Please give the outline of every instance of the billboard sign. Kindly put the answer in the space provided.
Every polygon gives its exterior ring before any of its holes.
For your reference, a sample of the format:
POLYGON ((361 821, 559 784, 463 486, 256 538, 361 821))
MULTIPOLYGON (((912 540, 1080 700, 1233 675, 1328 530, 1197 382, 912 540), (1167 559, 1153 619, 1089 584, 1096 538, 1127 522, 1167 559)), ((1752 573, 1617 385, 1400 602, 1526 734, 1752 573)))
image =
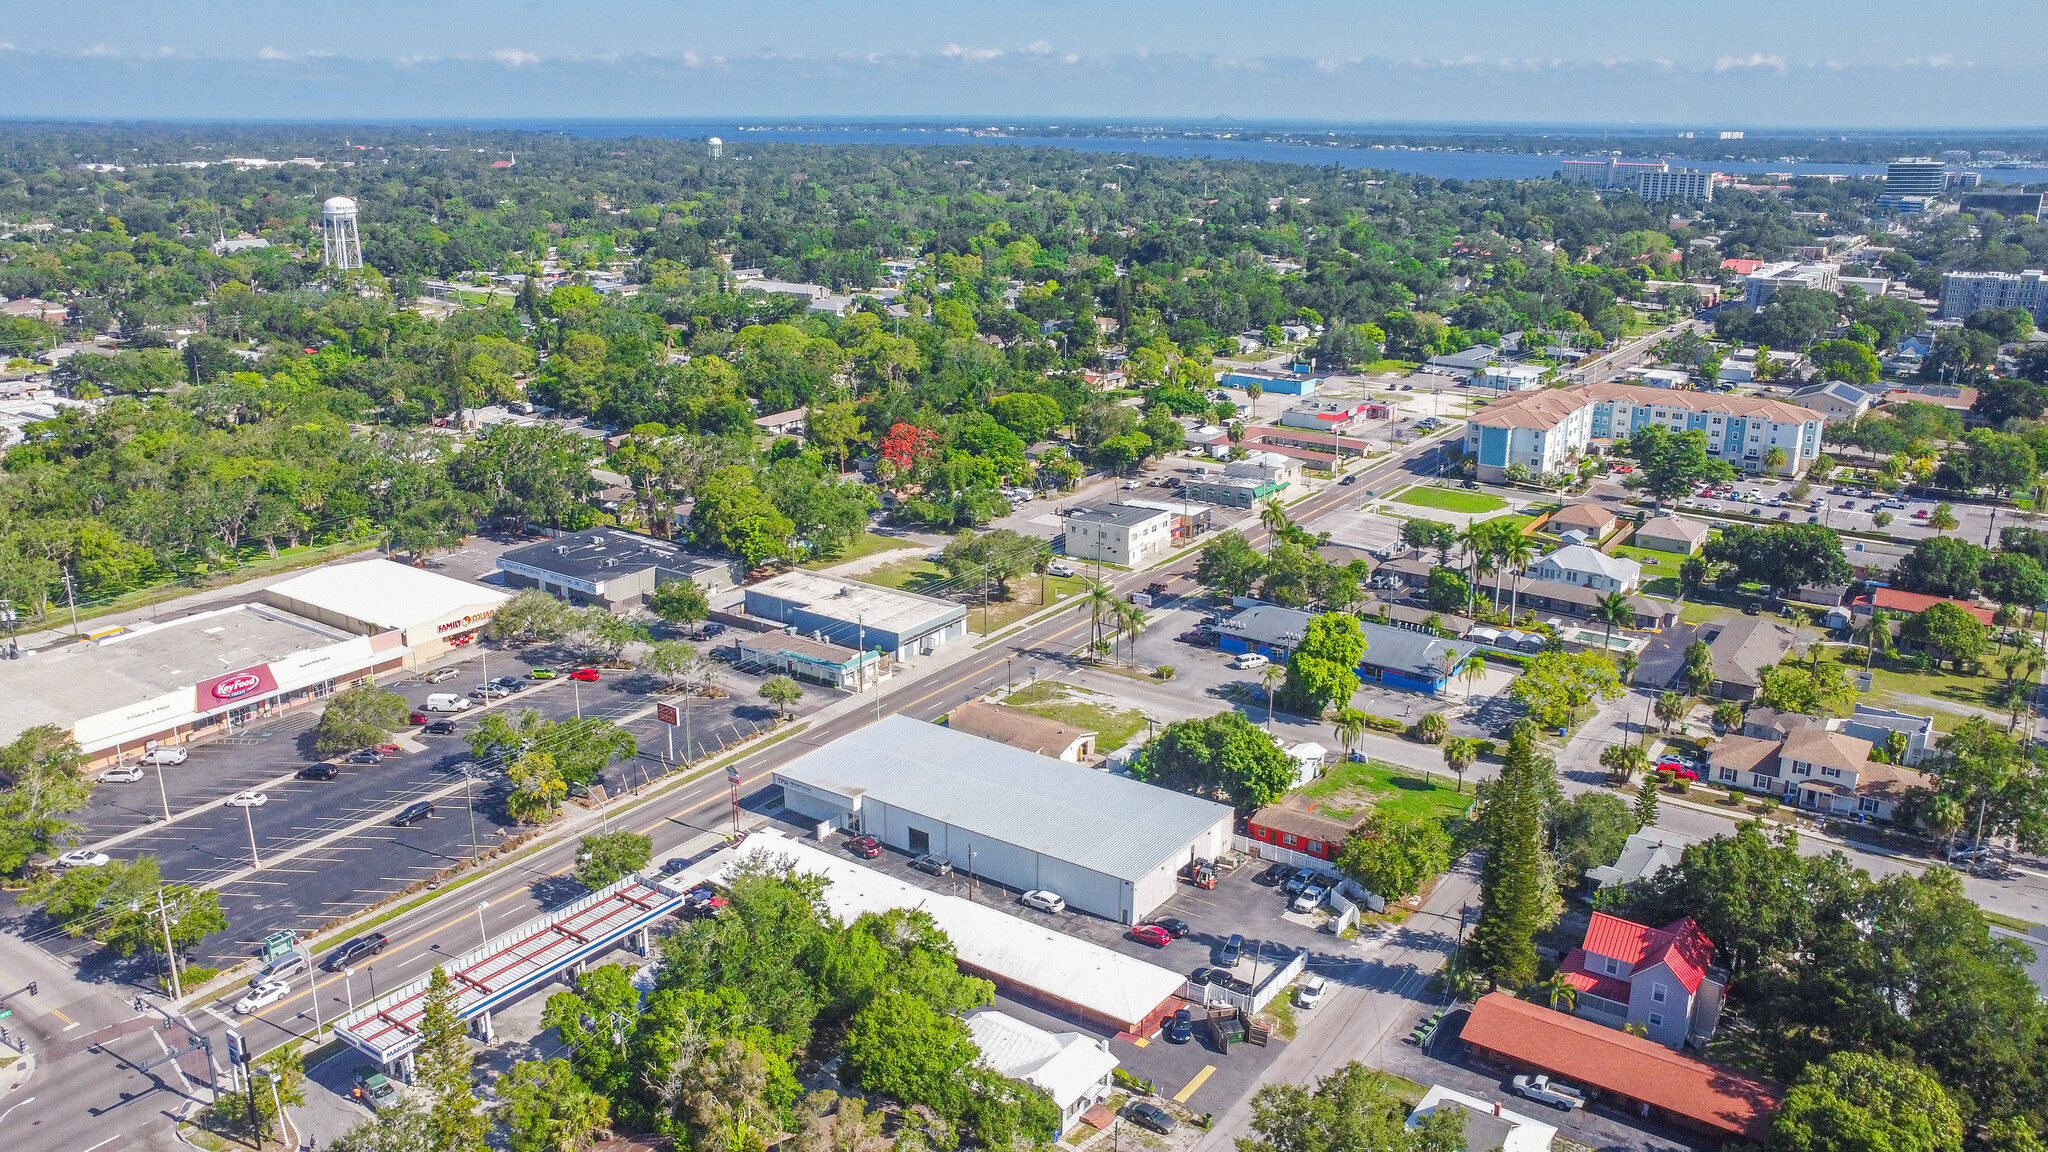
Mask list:
POLYGON ((661 723, 677 727, 681 722, 676 705, 664 703, 656 703, 655 708, 656 719, 661 723))
POLYGON ((277 682, 268 664, 261 664, 200 682, 196 687, 196 711, 203 713, 247 699, 259 699, 277 691, 277 682))

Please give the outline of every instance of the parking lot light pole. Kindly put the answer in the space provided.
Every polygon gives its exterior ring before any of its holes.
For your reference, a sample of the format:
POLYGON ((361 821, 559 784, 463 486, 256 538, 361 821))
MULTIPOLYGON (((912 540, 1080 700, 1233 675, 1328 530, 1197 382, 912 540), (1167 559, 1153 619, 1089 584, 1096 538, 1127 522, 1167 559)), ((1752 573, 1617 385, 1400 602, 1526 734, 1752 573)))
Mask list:
POLYGON ((477 914, 480 932, 481 946, 488 947, 488 938, 483 913, 489 906, 489 901, 480 901, 477 906, 477 914))
POLYGON ((160 796, 164 811, 164 818, 167 823, 171 820, 171 811, 168 804, 167 793, 164 778, 164 767, 160 759, 155 765, 159 784, 160 796))
POLYGON ((247 827, 251 846, 253 869, 260 870, 261 864, 253 829, 252 805, 242 805, 245 815, 245 823, 247 827))
POLYGON ((352 981, 353 967, 343 966, 345 993, 350 1012, 353 1013, 355 1007, 353 1002, 352 987, 352 981))

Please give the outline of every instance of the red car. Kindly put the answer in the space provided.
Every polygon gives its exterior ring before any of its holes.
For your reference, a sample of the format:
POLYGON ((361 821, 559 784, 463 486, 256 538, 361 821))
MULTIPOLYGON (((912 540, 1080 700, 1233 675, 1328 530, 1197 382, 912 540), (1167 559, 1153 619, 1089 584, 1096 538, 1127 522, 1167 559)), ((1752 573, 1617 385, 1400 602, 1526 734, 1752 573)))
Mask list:
POLYGON ((863 835, 850 840, 847 844, 849 850, 861 858, 872 859, 878 857, 882 851, 881 841, 872 836, 863 835))
POLYGON ((394 743, 383 743, 374 746, 375 750, 386 755, 394 755, 403 752, 403 748, 399 745, 394 743))
POLYGON ((410 713, 408 723, 415 725, 423 725, 429 723, 431 718, 424 711, 415 710, 410 713))
POLYGON ((1660 772, 1667 771, 1672 772, 1675 778, 1681 778, 1694 781, 1699 780, 1695 770, 1681 763, 1674 761, 1660 761, 1656 766, 1655 770, 1660 772))
POLYGON ((1157 925, 1147 924, 1134 927, 1129 934, 1132 939, 1156 948, 1166 948, 1172 941, 1172 935, 1168 930, 1157 925))
POLYGON ((569 679, 587 682, 597 682, 600 678, 599 671, 594 668, 586 667, 576 669, 569 674, 569 679))

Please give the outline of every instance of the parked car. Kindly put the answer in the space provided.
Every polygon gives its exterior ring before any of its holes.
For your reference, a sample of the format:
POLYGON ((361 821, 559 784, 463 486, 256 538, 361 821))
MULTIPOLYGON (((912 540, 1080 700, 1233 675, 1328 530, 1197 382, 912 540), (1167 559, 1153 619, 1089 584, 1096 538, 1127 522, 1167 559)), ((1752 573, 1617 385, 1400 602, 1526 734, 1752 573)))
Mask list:
POLYGON ((519 678, 507 675, 497 678, 493 683, 505 688, 509 692, 516 693, 523 690, 526 683, 519 678))
POLYGON ((1233 933, 1219 949, 1216 955, 1217 966, 1227 969, 1235 968, 1240 961, 1245 942, 1243 935, 1233 933))
POLYGON ((1511 1083, 1514 1091, 1525 1098, 1566 1111, 1584 1107, 1586 1102, 1583 1093, 1578 1089, 1552 1081, 1547 1075, 1518 1075, 1513 1077, 1511 1083))
POLYGON ((349 755, 346 759, 348 763, 369 764, 379 764, 384 757, 382 753, 374 749, 363 749, 349 755))
POLYGON ((949 860, 929 853, 917 856, 912 862, 911 867, 935 876, 948 876, 952 874, 953 868, 949 860))
POLYGON ((1280 863, 1274 863, 1253 879, 1255 883, 1264 886, 1278 886, 1292 874, 1292 869, 1287 865, 1280 863))
POLYGON ((552 680, 558 675, 554 670, 542 667, 536 667, 529 670, 528 678, 535 681, 552 680))
POLYGON ((1924 508, 1913 512, 1913 519, 1929 519, 1931 514, 1929 510, 1924 508))
POLYGON ((99 783, 123 783, 139 781, 143 775, 142 769, 136 765, 120 765, 102 772, 98 777, 99 783))
POLYGON ((714 622, 708 622, 703 624, 699 630, 700 636, 707 638, 719 636, 728 630, 728 626, 722 623, 714 622))
POLYGON ((1296 987, 1293 998, 1296 1006, 1305 1009, 1311 1009, 1319 1003, 1327 989, 1327 980, 1323 977, 1315 975, 1306 975, 1296 987))
POLYGON ((848 849, 856 855, 868 859, 873 859, 881 855, 883 848, 881 842, 875 837, 868 834, 850 839, 847 844, 848 849))
POLYGON ((65 868, 82 867, 97 867, 109 864, 112 860, 106 853, 90 850, 75 850, 61 855, 57 861, 58 865, 65 868))
POLYGON ((391 1104, 398 1099, 398 1091, 388 1078, 371 1066, 364 1066, 357 1069, 354 1075, 351 1095, 354 1100, 368 1106, 374 1111, 391 1104))
POLYGON ((1238 655, 1228 666, 1233 669, 1248 670, 1263 668, 1272 662, 1269 658, 1261 654, 1246 652, 1238 655))
POLYGON ((368 956, 374 956, 385 950, 389 943, 389 938, 381 932, 372 932, 349 941, 327 954, 320 962, 320 967, 327 972, 336 972, 368 956))
POLYGON ((387 756, 403 754, 404 750, 400 744, 386 742, 374 745, 372 750, 387 756))
POLYGON ((1155 925, 1166 930, 1175 939, 1185 938, 1191 931, 1190 926, 1184 921, 1177 918, 1168 917, 1152 921, 1155 925))
POLYGON ((1318 874, 1313 868, 1301 867, 1295 869, 1283 884, 1283 892, 1290 897, 1298 894, 1316 880, 1318 874))
POLYGON ((184 764, 189 759, 189 750, 181 746, 155 748, 145 752, 140 758, 140 763, 161 766, 174 766, 184 764))
POLYGON ((1209 647, 1215 642, 1215 635, 1199 628, 1186 631, 1177 636, 1176 641, 1198 647, 1209 647))
POLYGON ((1290 910, 1296 913, 1306 914, 1314 911, 1321 903, 1328 890, 1321 884, 1311 884, 1304 887, 1291 903, 1290 910))
POLYGON ((322 763, 308 766, 299 770, 295 775, 299 779, 325 781, 331 781, 337 779, 340 774, 340 770, 336 765, 329 763, 322 763))
POLYGON ((582 682, 597 682, 600 678, 600 673, 596 668, 586 667, 576 669, 568 675, 570 679, 582 682))
POLYGON ((1163 1135, 1172 1133, 1177 1127, 1177 1121, 1162 1108, 1145 1101, 1137 1101, 1128 1105, 1125 1110, 1126 1117, 1138 1125, 1163 1135))
POLYGON ((1049 575, 1060 577, 1072 577, 1075 573, 1074 567, 1065 561, 1054 561, 1048 565, 1046 570, 1049 575))
POLYGON ((480 699, 487 699, 509 696, 512 690, 496 682, 477 685, 470 694, 480 699))
POLYGON ((289 992, 289 984, 284 981, 266 981, 257 985, 234 1004, 233 1009, 236 1014, 245 1015, 251 1014, 279 1001, 289 992))
POLYGON ((1019 902, 1030 908, 1051 914, 1063 913, 1067 904, 1060 895, 1049 890, 1034 890, 1026 892, 1019 898, 1019 902))
POLYGON ((429 723, 421 730, 424 735, 453 735, 457 730, 453 721, 446 719, 438 719, 429 723))
POLYGON ((405 807, 391 821, 394 826, 409 826, 434 815, 436 809, 433 803, 426 801, 417 801, 405 807))
POLYGON ((427 674, 423 679, 428 683, 441 683, 454 678, 461 672, 455 665, 436 669, 427 674))
POLYGON ((408 721, 409 724, 418 725, 425 725, 429 723, 431 718, 423 711, 419 710, 414 710, 409 714, 408 721))
POLYGON ((668 876, 683 871, 689 866, 690 860, 686 858, 670 858, 661 865, 661 875, 668 876))
POLYGON ((267 795, 260 791, 251 791, 238 792, 226 800, 227 805, 249 808, 263 806, 267 803, 267 795))
POLYGON ((1144 924, 1133 927, 1128 934, 1135 941, 1157 948, 1165 948, 1172 942, 1173 938, 1170 932, 1160 926, 1152 924, 1144 924))
POLYGON ((1168 1022, 1165 1031, 1165 1038, 1171 1043, 1179 1044, 1186 1043, 1193 1038, 1193 1017, 1191 1009, 1185 1006, 1176 1010, 1173 1016, 1168 1022))

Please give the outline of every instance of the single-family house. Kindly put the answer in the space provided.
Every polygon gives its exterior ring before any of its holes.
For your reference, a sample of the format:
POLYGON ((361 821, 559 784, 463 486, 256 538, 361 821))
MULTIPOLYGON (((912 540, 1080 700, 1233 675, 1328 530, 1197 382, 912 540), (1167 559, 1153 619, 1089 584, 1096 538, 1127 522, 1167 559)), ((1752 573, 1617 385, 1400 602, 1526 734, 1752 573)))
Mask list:
POLYGON ((1788 654, 1797 639, 1796 631, 1790 626, 1765 616, 1746 616, 1724 624, 1708 641, 1715 677, 1710 694, 1718 698, 1741 701, 1753 700, 1761 687, 1760 669, 1776 664, 1788 654))
POLYGON ((1822 414, 1828 424, 1855 420, 1868 411, 1876 402, 1877 396, 1842 381, 1828 381, 1796 390, 1790 397, 1791 402, 1822 414))
POLYGON ((759 433, 774 437, 803 436, 807 424, 808 410, 799 408, 755 417, 752 422, 759 433))
POLYGON ((1566 545, 1539 559, 1529 572, 1537 580, 1547 580, 1582 586, 1603 594, 1614 592, 1631 593, 1641 584, 1641 566, 1636 561, 1607 555, 1588 545, 1566 545))
POLYGON ((1577 530, 1593 541, 1605 539, 1616 527, 1619 519, 1611 510, 1601 505, 1588 503, 1569 506, 1551 515, 1545 522, 1544 527, 1552 532, 1560 533, 1569 530, 1577 530))
MULTIPOLYGON (((1433 633, 1363 620, 1359 624, 1369 644, 1356 670, 1362 678, 1389 686, 1429 694, 1441 693, 1477 645, 1470 641, 1446 639, 1433 633)), ((1213 625, 1222 652, 1262 654, 1276 663, 1284 662, 1302 639, 1313 614, 1306 611, 1259 603, 1213 625)))
POLYGON ((1704 548, 1709 536, 1709 529, 1704 523, 1671 515, 1653 517, 1637 529, 1634 546, 1646 549, 1689 555, 1697 554, 1704 548))
POLYGON ((1650 1039, 1675 1050, 1697 1036, 1702 1042, 1715 1032, 1723 1001, 1727 976, 1713 966, 1713 945, 1689 916, 1659 930, 1597 911, 1592 916, 1581 946, 1568 952, 1558 969, 1578 990, 1573 1013, 1618 1029, 1633 1023, 1650 1039))
MULTIPOLYGON (((1590 620, 1596 607, 1604 602, 1607 594, 1583 585, 1554 580, 1522 580, 1518 582, 1510 579, 1503 582, 1497 592, 1492 582, 1482 581, 1477 591, 1483 597, 1495 598, 1496 605, 1513 608, 1522 613, 1556 613, 1590 620)), ((1641 629, 1664 628, 1676 622, 1679 615, 1678 606, 1672 602, 1631 595, 1627 600, 1633 616, 1630 626, 1641 629)))
POLYGON ((1462 1115, 1463 1142, 1461 1152, 1549 1152, 1557 1132, 1556 1127, 1501 1106, 1439 1085, 1432 1085, 1409 1115, 1405 1125, 1413 1132, 1431 1117, 1446 1111, 1462 1115))
POLYGON ((1098 733, 1004 705, 981 701, 969 701, 954 707, 947 716, 947 727, 1068 762, 1080 762, 1094 756, 1098 733))
POLYGON ((1245 848, 1262 858, 1301 866, 1334 863, 1349 835, 1364 818, 1363 813, 1351 818, 1341 819, 1319 810, 1319 804, 1295 793, 1240 820, 1239 834, 1246 842, 1245 848))
POLYGON ((1782 740, 1750 735, 1729 735, 1706 749, 1706 780, 1720 786, 1777 797, 1786 805, 1843 817, 1890 820, 1912 789, 1928 787, 1927 777, 1909 767, 1870 761, 1871 742, 1834 726, 1836 721, 1809 725, 1788 725, 1782 740))
POLYGON ((1001 1011, 988 1010, 969 1017, 966 1023, 982 1064, 1005 1078, 1022 1082, 1046 1095, 1060 1111, 1060 1132, 1069 1132, 1089 1109, 1109 1098, 1113 1090, 1113 1075, 1119 1063, 1105 1041, 1077 1032, 1052 1033, 1001 1011))
POLYGON ((1628 836, 1614 864, 1595 866, 1586 870, 1586 880, 1594 889, 1621 888, 1652 878, 1660 872, 1679 863, 1685 848, 1695 840, 1652 826, 1647 826, 1628 836))
POLYGON ((1905 738, 1905 753, 1901 762, 1907 766, 1916 766, 1932 753, 1935 739, 1934 718, 1930 715, 1914 715, 1859 703, 1854 706, 1853 714, 1840 723, 1840 730, 1848 735, 1871 742, 1875 748, 1884 747, 1895 732, 1905 738))
POLYGON ((1988 627, 1994 624, 1995 611, 1964 600, 1908 591, 1889 587, 1877 587, 1851 601, 1851 613, 1858 619, 1867 619, 1875 609, 1883 609, 1895 619, 1905 615, 1917 614, 1938 603, 1949 603, 1964 609, 1988 627))

